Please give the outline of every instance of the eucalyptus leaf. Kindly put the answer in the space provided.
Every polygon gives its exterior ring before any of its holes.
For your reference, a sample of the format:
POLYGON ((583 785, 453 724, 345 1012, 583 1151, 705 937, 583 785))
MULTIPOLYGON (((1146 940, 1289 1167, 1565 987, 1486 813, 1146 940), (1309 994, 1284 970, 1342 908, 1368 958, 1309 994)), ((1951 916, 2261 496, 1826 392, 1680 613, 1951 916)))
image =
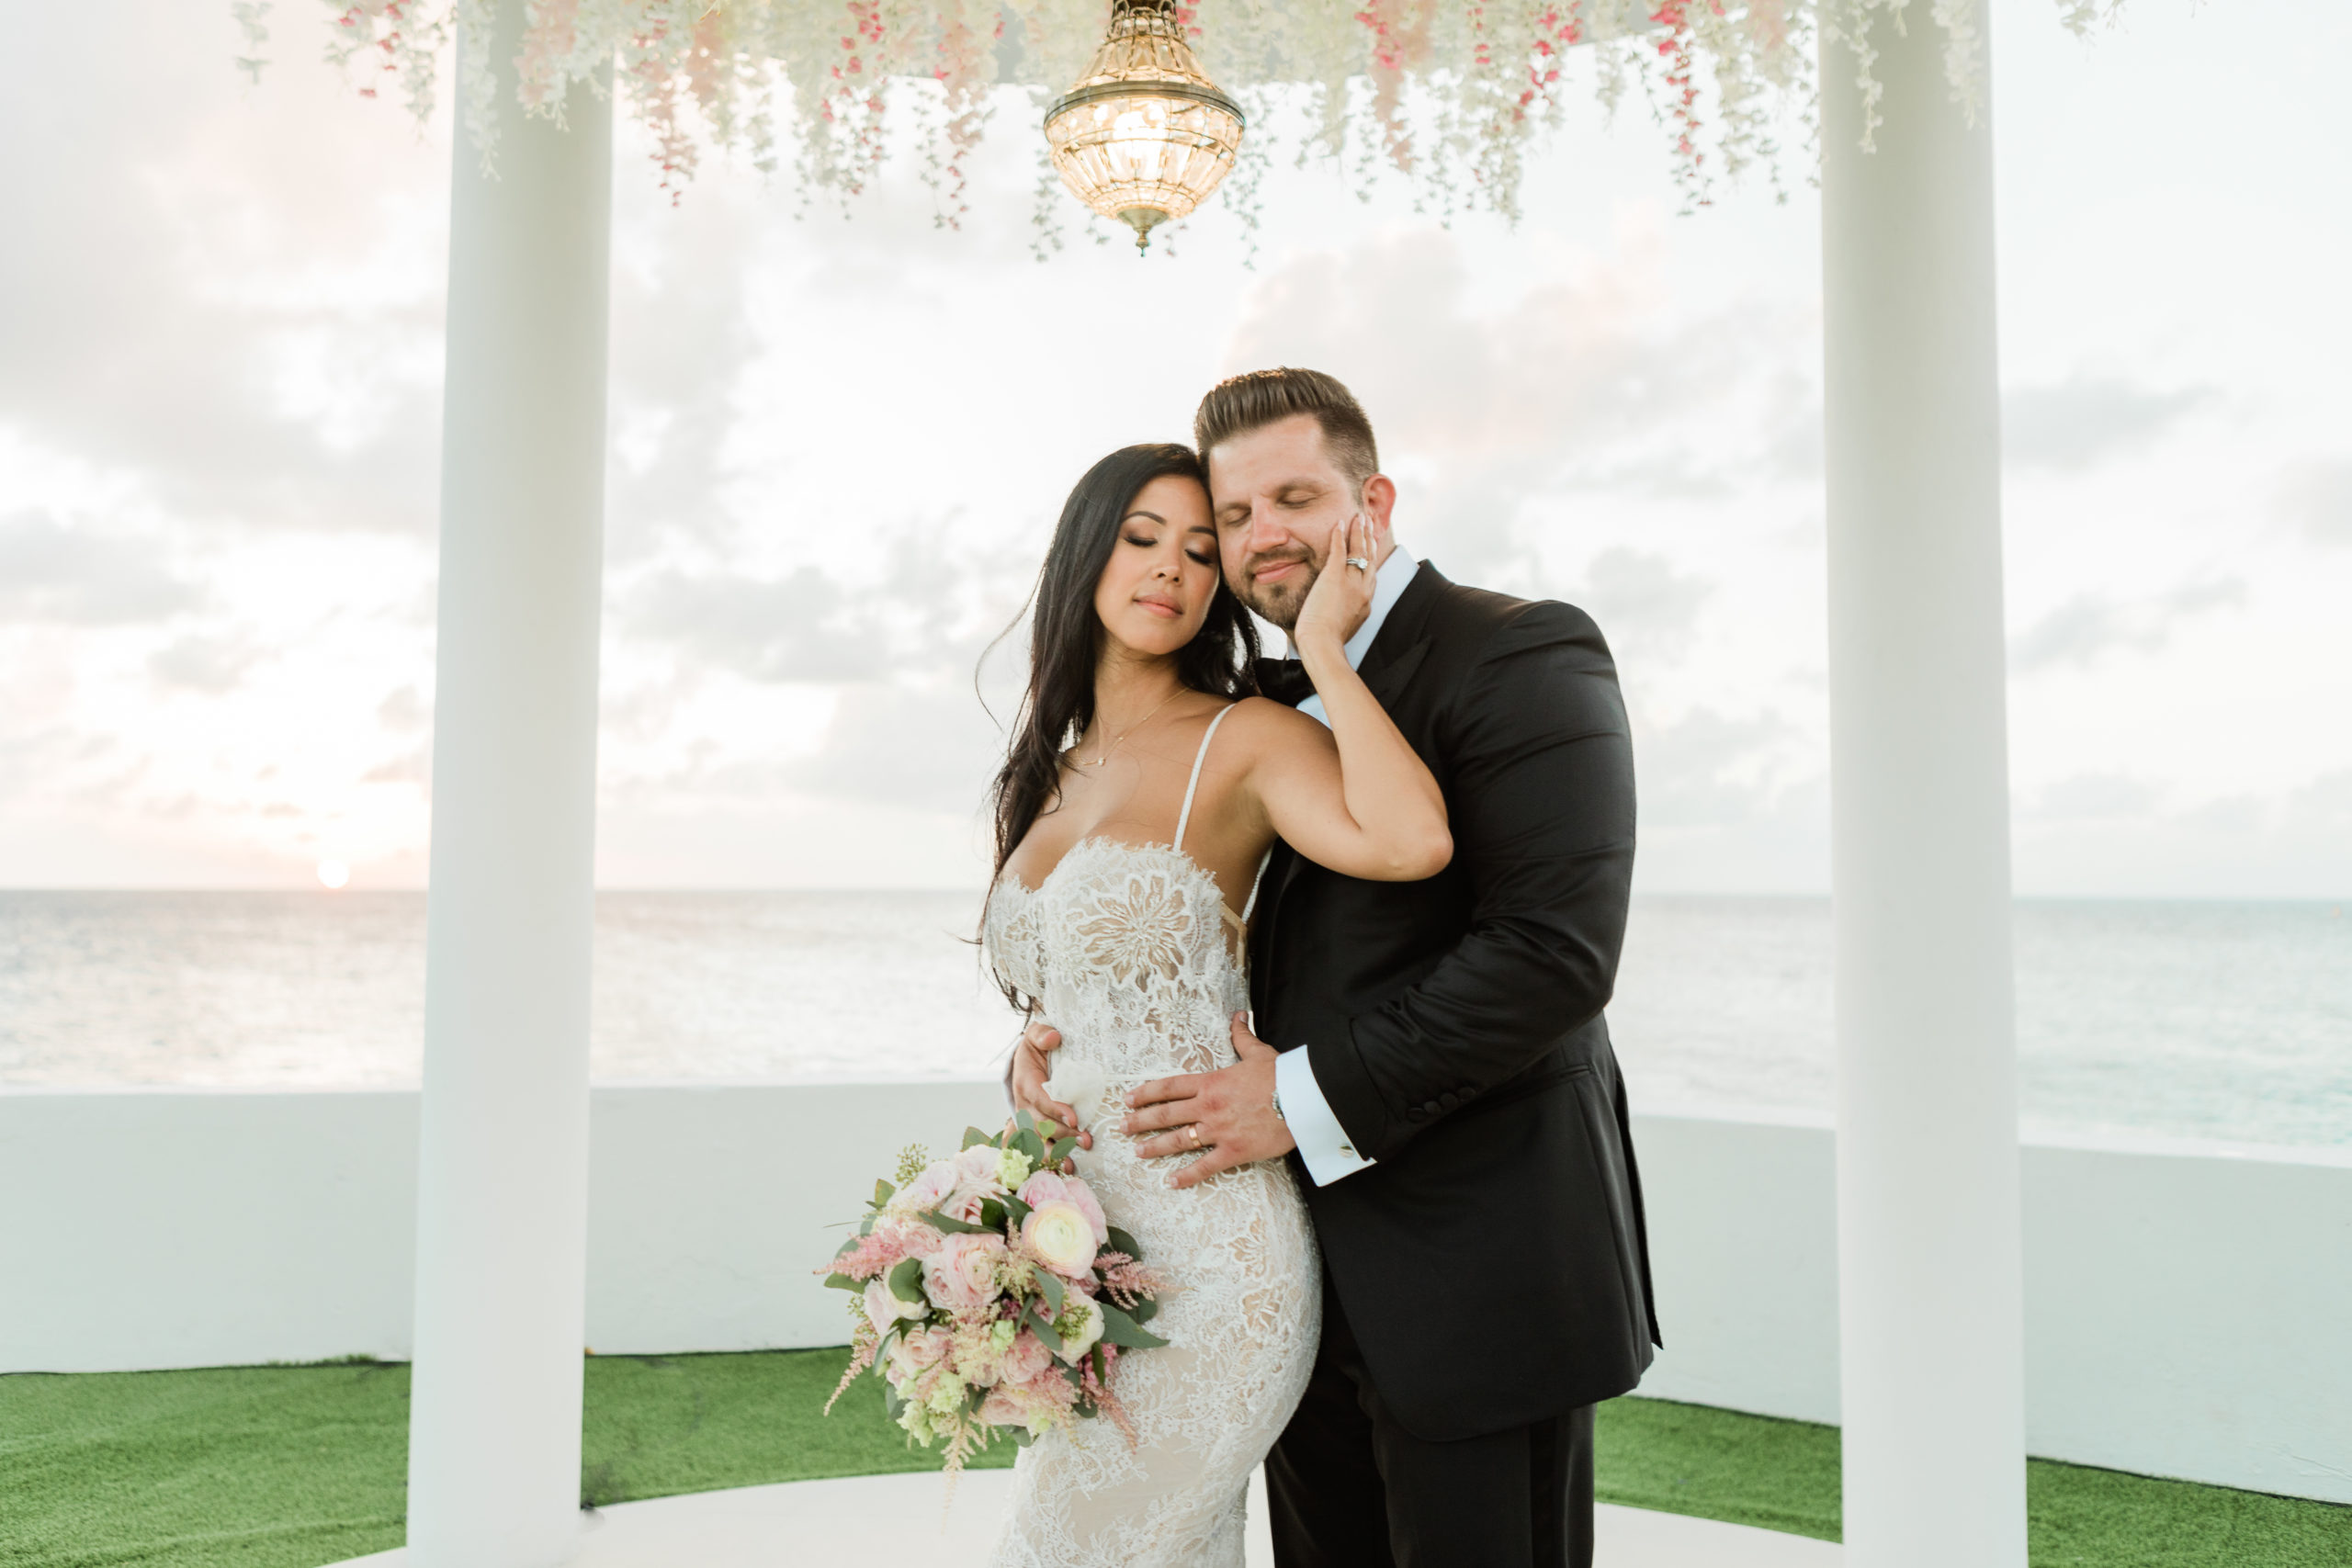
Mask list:
POLYGON ((887 1180, 877 1179, 872 1205, 876 1210, 885 1206, 896 1190, 895 1187, 887 1180))
POLYGON ((1008 1196, 1001 1201, 1004 1208, 1015 1225, 1024 1224, 1032 1211, 1030 1207, 1016 1197, 1008 1196))
POLYGON ((1098 1303, 1104 1319, 1102 1342, 1125 1348, 1163 1348, 1170 1342, 1146 1330, 1123 1310, 1108 1303, 1098 1303))
POLYGON ((937 1211, 929 1211, 916 1216, 923 1223, 946 1234, 1000 1234, 988 1225, 969 1223, 944 1214, 937 1211))
POLYGON ((827 1276, 823 1282, 826 1287, 849 1291, 862 1294, 865 1283, 845 1274, 836 1272, 827 1276))
POLYGON ((1107 1245, 1111 1249, 1124 1254, 1134 1260, 1142 1261, 1144 1255, 1139 1244, 1131 1234, 1116 1226, 1108 1226, 1107 1231, 1107 1245))
POLYGON ((981 1145, 993 1145, 995 1141, 994 1136, 976 1127, 967 1126, 963 1135, 961 1149, 967 1149, 981 1145))
POLYGON ((1139 1325, 1149 1321, 1159 1312, 1159 1303, 1148 1297, 1138 1297, 1132 1308, 1126 1309, 1130 1316, 1139 1325))
POLYGON ((1036 1276, 1041 1292, 1048 1302, 1051 1317, 1058 1319, 1064 1308, 1065 1288, 1060 1279, 1049 1270, 1040 1269, 1036 1276))
POLYGON ((922 1284, 922 1265, 921 1258, 910 1258, 901 1261, 891 1269, 888 1278, 888 1285, 893 1296, 910 1304, 929 1304, 922 1284))
POLYGON ((1052 1325, 1037 1314, 1033 1303, 1024 1305, 1022 1315, 1017 1321, 1035 1333, 1041 1341, 1057 1356, 1061 1354, 1063 1342, 1052 1325))

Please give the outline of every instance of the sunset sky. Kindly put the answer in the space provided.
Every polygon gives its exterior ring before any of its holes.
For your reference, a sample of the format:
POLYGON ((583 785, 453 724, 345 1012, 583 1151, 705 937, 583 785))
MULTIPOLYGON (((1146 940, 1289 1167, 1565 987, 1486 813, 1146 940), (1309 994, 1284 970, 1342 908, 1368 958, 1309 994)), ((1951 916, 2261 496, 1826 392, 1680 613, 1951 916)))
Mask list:
MULTIPOLYGON (((976 164, 970 218, 948 231, 905 166, 840 215, 750 171, 713 164, 673 207, 626 123, 617 163, 599 874, 611 886, 948 886, 982 878, 976 811, 998 739, 972 689, 975 660, 1019 606, 1064 491, 1094 457, 1129 441, 1184 438, 1197 395, 1221 374, 1278 362, 1332 370, 1366 403, 1400 491, 1398 534, 1458 580, 1585 604, 1613 640, 1635 716, 1646 890, 1820 892, 1827 884, 1817 206, 1797 159, 1785 205, 1758 186, 1680 217, 1660 131, 1636 105, 1611 129, 1582 112, 1530 166, 1524 221, 1416 220, 1404 191, 1277 160, 1253 267, 1231 217, 1214 208, 1148 260, 1084 231, 1044 264, 1033 257, 1034 112, 1008 92, 976 164)), ((324 9, 278 6, 272 64, 248 85, 225 4, 23 7, 0 72, 7 220, 0 252, 0 886, 316 886, 320 861, 347 863, 353 888, 420 886, 427 832, 436 475, 448 138, 318 63, 324 9)), ((2352 55, 2352 10, 2336 0, 2132 0, 2121 28, 2077 42, 2047 0, 1994 0, 2016 862, 2021 892, 2088 896, 2340 897, 2352 891, 2352 218, 2338 63, 2352 55)))

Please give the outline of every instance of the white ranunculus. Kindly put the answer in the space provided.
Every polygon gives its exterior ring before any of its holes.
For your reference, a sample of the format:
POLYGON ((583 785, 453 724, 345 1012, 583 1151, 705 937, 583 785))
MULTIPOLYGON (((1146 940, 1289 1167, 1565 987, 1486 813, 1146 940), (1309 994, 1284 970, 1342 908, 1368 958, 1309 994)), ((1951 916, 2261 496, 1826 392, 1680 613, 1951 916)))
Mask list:
POLYGON ((1029 1252, 1055 1272, 1075 1279, 1084 1277, 1091 1269, 1097 1251, 1092 1224, 1080 1207, 1066 1200, 1053 1200, 1034 1208, 1022 1225, 1021 1237, 1029 1252))

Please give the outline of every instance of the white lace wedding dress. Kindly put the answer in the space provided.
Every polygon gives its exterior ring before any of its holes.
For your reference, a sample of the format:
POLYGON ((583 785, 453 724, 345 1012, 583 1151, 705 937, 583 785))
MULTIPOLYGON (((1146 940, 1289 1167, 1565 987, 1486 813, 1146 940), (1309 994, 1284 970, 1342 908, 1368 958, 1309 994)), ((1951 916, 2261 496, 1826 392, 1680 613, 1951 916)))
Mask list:
POLYGON ((1247 1483, 1304 1393, 1317 1349, 1320 1302, 1317 1257, 1308 1221, 1286 1165, 1277 1160, 1237 1168, 1182 1191, 1164 1180, 1188 1156, 1144 1162, 1116 1128, 1125 1092, 1147 1079, 1231 1065, 1230 1015, 1248 1005, 1247 985, 1227 928, 1241 929, 1211 874, 1181 849, 1200 769, 1222 713, 1204 733, 1171 845, 1080 840, 1034 891, 1007 874, 994 888, 986 920, 987 947, 1003 976, 1044 1004, 1043 1016, 1062 1032, 1051 1088, 1093 1131, 1094 1146, 1075 1158, 1114 1224, 1133 1233, 1149 1262, 1181 1285, 1149 1325, 1170 1345, 1121 1358, 1114 1385, 1137 1427, 1134 1449, 1108 1417, 1080 1423, 1075 1436, 1051 1432, 1020 1454, 1013 1498, 990 1562, 997 1568, 1241 1568, 1247 1483))

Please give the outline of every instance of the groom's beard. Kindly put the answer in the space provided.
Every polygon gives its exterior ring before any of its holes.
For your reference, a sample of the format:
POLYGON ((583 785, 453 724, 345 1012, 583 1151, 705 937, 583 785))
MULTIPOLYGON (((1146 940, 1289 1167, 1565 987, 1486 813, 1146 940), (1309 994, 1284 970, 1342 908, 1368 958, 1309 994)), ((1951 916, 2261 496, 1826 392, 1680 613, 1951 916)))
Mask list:
POLYGON ((1310 552, 1300 546, 1266 552, 1252 557, 1246 562, 1238 582, 1232 585, 1237 597, 1249 608, 1286 633, 1291 633, 1320 569, 1310 552), (1255 574, 1264 567, 1292 561, 1306 563, 1309 569, 1305 574, 1293 574, 1277 582, 1261 583, 1255 574))

